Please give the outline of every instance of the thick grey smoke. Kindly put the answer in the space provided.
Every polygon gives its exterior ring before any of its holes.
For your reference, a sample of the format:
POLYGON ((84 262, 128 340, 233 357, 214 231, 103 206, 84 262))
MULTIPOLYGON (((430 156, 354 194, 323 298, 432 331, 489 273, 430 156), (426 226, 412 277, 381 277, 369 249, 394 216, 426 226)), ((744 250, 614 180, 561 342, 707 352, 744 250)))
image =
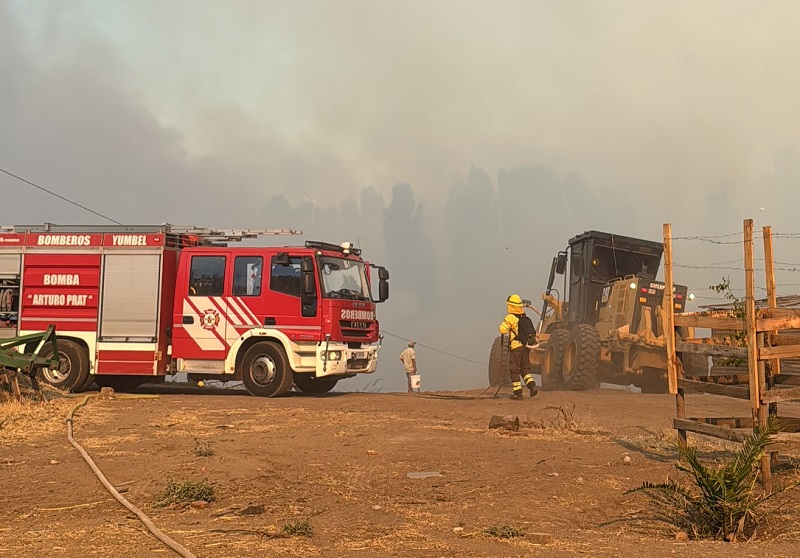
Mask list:
MULTIPOLYGON (((553 255, 574 235, 591 228, 659 240, 663 222, 672 222, 676 237, 738 233, 746 216, 785 234, 800 231, 795 215, 800 181, 800 106, 796 103, 800 74, 789 71, 800 48, 800 7, 793 3, 699 2, 676 6, 672 3, 504 2, 496 6, 477 1, 376 3, 142 1, 128 4, 81 1, 64 4, 18 0, 0 5, 0 165, 125 223, 165 222, 228 227, 291 227, 306 230, 305 239, 358 242, 369 259, 390 266, 393 297, 379 311, 386 336, 378 388, 401 389, 405 383, 396 357, 408 336, 416 339, 425 389, 483 386, 488 352, 509 293, 539 299, 553 255)), ((727 275, 741 288, 740 262, 708 269, 710 264, 742 258, 738 236, 711 241, 675 240, 676 279, 704 296, 715 296, 706 289, 727 275)), ((0 225, 27 222, 97 222, 98 218, 0 174, 0 225)), ((776 238, 780 293, 798 292, 797 237, 776 238)), ((352 380, 348 386, 363 387, 370 380, 352 380)))

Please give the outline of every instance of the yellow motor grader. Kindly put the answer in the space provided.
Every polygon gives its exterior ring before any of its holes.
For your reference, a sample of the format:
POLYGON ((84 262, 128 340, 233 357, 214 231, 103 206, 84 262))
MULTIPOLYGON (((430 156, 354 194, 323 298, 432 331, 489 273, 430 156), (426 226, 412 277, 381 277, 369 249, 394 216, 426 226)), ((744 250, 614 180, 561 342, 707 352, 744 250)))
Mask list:
MULTIPOLYGON (((663 252, 663 243, 595 231, 588 231, 569 239, 568 247, 553 258, 547 287, 542 297, 543 307, 539 313, 538 344, 530 350, 532 370, 540 373, 544 390, 583 390, 598 387, 600 382, 634 384, 647 392, 663 392, 667 390, 666 373, 667 364, 662 313, 665 284, 655 280, 663 252), (564 276, 560 292, 556 287, 556 276, 564 276)), ((508 339, 501 336, 494 340, 490 356, 489 378, 492 385, 508 381, 507 365, 508 339)), ((686 353, 682 356, 684 368, 700 376, 708 369, 708 357, 686 353)), ((690 297, 685 286, 675 285, 674 290, 675 312, 683 312, 690 297)), ((677 332, 684 340, 694 336, 691 330, 681 330, 677 332)))

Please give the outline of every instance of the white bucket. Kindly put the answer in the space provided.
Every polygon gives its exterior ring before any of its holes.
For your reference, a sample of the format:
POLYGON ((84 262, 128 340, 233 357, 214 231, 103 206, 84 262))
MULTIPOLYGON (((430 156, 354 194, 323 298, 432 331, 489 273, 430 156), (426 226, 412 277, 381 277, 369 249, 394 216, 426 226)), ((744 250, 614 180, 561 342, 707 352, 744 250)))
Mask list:
POLYGON ((410 380, 412 389, 420 389, 421 381, 421 376, 419 375, 410 375, 410 380))

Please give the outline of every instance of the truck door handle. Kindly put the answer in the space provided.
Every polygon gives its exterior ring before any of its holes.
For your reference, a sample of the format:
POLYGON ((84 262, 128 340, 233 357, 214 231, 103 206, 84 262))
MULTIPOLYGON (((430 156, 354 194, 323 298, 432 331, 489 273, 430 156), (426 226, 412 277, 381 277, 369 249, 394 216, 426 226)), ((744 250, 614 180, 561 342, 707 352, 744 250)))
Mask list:
POLYGON ((184 315, 182 318, 182 324, 188 325, 190 324, 194 324, 194 317, 190 315, 188 316, 184 315))

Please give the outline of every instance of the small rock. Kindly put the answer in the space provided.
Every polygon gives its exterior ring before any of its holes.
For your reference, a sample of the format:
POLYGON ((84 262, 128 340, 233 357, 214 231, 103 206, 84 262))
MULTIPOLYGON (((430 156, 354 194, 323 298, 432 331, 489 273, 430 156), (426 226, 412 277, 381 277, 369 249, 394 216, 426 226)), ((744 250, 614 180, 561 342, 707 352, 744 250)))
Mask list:
POLYGON ((452 532, 459 533, 464 531, 464 527, 454 527, 452 532))
POLYGON ((56 460, 52 460, 48 463, 50 463, 50 465, 56 465, 60 464, 60 461, 56 460))
POLYGON ((525 535, 525 539, 532 543, 541 545, 552 544, 554 540, 553 536, 551 534, 541 533, 528 533, 525 535))
POLYGON ((683 542, 688 542, 689 538, 688 534, 684 531, 680 531, 675 534, 675 537, 676 541, 683 542))
POLYGON ((191 503, 191 507, 197 509, 205 509, 209 503, 205 501, 200 500, 202 501, 195 501, 191 503))
POLYGON ((377 455, 378 453, 378 451, 376 450, 367 450, 367 454, 370 455, 377 455))
POLYGON ((557 472, 552 472, 547 474, 549 475, 547 476, 554 477, 558 477, 561 475, 557 472))
POLYGON ((623 464, 627 465, 631 464, 632 460, 629 456, 628 457, 627 455, 623 457, 623 464))
POLYGON ((380 505, 373 505, 372 507, 371 505, 371 509, 377 511, 381 509, 382 509, 380 505))
POLYGON ((266 536, 271 537, 277 537, 279 532, 277 526, 273 525, 268 525, 265 529, 264 531, 266 536))
POLYGON ((578 484, 583 484, 584 482, 584 481, 583 477, 577 477, 576 482, 578 484))

